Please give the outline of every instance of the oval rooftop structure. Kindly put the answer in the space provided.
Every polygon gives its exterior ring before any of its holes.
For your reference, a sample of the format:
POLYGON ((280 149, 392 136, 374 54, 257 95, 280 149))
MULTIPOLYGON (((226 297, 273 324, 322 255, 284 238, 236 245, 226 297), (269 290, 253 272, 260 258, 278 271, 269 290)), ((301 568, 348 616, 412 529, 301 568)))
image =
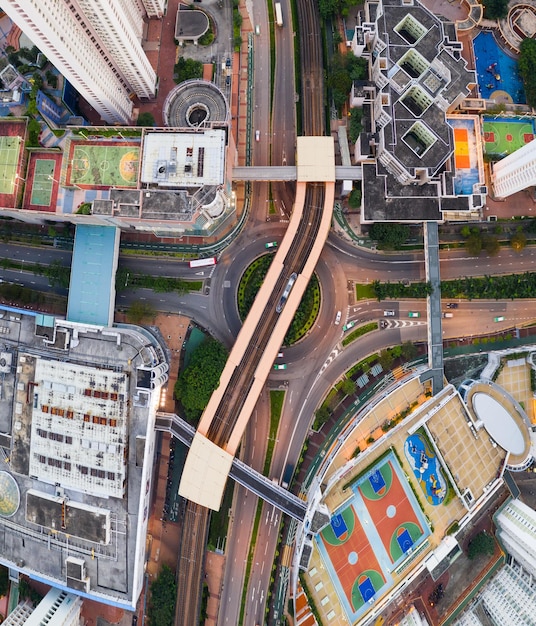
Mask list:
POLYGON ((486 429, 492 438, 504 449, 513 454, 518 455, 522 454, 525 449, 525 444, 523 435, 518 425, 513 417, 496 399, 484 392, 476 392, 472 397, 472 402, 473 408, 478 418, 483 422, 486 429))

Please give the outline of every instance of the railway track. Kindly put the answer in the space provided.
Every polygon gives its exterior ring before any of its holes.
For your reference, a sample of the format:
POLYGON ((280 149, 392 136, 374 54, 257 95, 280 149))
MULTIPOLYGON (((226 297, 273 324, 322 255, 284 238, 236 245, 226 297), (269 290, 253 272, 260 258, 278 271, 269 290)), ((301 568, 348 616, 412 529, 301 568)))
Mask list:
MULTIPOLYGON (((223 448, 230 436, 253 381, 254 372, 278 318, 275 308, 291 274, 301 273, 317 236, 322 217, 325 189, 322 183, 307 185, 302 219, 285 260, 284 269, 275 286, 267 305, 260 318, 254 335, 257 339, 247 349, 240 365, 233 374, 207 433, 207 438, 223 448)), ((209 510, 190 501, 186 503, 180 550, 178 557, 176 626, 190 626, 198 623, 201 597, 201 588, 205 549, 209 522, 209 510)), ((305 136, 325 136, 322 48, 319 19, 316 3, 306 0, 297 0, 297 4, 302 66, 302 109, 303 131, 305 136)))

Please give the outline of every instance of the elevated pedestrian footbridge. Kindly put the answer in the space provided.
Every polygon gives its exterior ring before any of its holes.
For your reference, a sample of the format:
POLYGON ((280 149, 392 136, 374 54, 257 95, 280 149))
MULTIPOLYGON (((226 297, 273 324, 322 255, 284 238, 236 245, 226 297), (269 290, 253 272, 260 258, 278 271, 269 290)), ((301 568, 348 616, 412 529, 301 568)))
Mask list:
MULTIPOLYGON (((233 172, 232 176, 233 180, 252 181, 295 181, 298 177, 298 168, 295 166, 238 166, 233 168, 233 172)), ((335 180, 362 180, 363 175, 361 166, 349 166, 335 166, 335 180)))
POLYGON ((249 419, 252 413, 319 258, 331 226, 335 182, 334 143, 332 137, 298 137, 296 198, 288 228, 268 271, 267 275, 232 349, 217 388, 212 395, 202 417, 187 457, 179 489, 180 495, 198 504, 219 511, 227 478, 232 469, 234 457, 249 419), (293 282, 282 308, 277 307, 291 278, 293 282))
MULTIPOLYGON (((228 475, 237 482, 293 518, 301 522, 305 519, 307 508, 307 503, 238 459, 234 458, 228 475)), ((187 446, 191 446, 195 433, 195 428, 175 414, 165 413, 157 413, 155 426, 156 430, 169 432, 187 446)))

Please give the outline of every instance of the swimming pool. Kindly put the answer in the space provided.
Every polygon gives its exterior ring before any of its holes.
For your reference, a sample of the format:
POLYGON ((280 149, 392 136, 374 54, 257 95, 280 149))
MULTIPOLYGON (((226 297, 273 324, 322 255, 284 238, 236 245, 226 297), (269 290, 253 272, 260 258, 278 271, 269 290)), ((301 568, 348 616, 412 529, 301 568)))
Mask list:
POLYGON ((518 62, 502 50, 491 32, 481 32, 473 41, 473 46, 477 75, 481 96, 486 99, 493 99, 496 92, 506 92, 515 104, 526 104, 526 99, 523 84, 518 72, 518 62))

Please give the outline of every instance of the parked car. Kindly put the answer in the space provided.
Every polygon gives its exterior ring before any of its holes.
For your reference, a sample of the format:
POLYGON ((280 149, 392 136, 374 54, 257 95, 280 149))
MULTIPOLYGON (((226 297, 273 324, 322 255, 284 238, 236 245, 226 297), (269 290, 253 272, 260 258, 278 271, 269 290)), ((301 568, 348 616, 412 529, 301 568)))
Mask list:
POLYGON ((385 318, 386 317, 394 317, 395 315, 395 311, 393 310, 384 310, 383 314, 385 318))

